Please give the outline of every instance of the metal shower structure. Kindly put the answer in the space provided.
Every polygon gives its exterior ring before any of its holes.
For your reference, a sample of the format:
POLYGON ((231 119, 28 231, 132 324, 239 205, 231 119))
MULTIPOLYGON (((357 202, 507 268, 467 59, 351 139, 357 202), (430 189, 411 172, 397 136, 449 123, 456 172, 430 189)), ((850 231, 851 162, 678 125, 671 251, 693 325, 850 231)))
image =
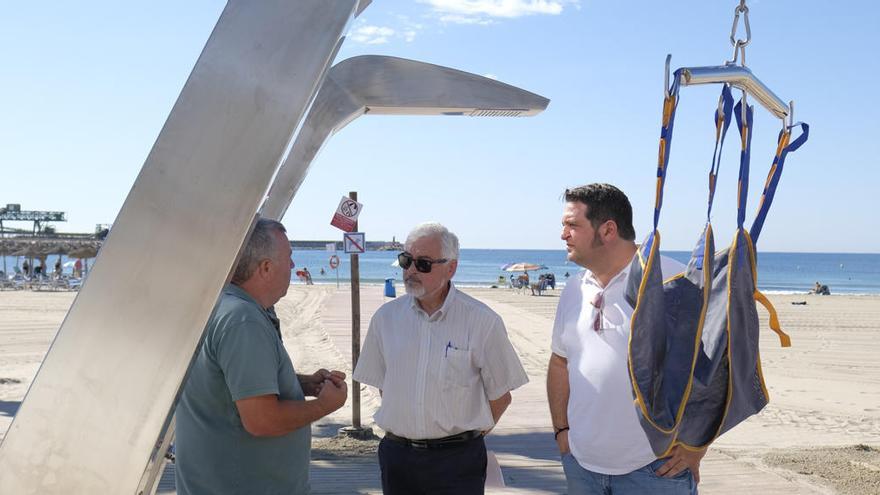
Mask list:
POLYGON ((326 137, 364 113, 531 116, 547 107, 548 100, 496 81, 442 67, 389 57, 355 57, 330 68, 353 18, 366 8, 370 0, 229 0, 120 211, 90 275, 69 310, 0 447, 0 492, 27 495, 82 493, 153 493, 173 427, 173 412, 191 362, 203 337, 204 327, 261 207, 265 216, 281 217, 326 137), (275 174, 309 104, 312 110, 279 174, 275 174))
POLYGON ((513 117, 535 115, 546 109, 549 99, 489 78, 449 68, 396 57, 368 55, 346 59, 331 68, 277 177, 262 210, 262 216, 278 220, 285 214, 310 165, 328 138, 362 115, 488 116, 513 117))

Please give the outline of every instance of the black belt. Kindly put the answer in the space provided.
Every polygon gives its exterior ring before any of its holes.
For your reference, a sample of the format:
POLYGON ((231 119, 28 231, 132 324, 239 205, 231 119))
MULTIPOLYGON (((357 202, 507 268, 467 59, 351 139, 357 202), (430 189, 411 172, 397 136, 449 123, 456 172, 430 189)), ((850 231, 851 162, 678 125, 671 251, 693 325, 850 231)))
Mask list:
POLYGON ((422 449, 433 449, 459 446, 472 440, 482 437, 482 432, 478 430, 473 430, 441 438, 433 439, 414 440, 398 436, 390 432, 386 432, 385 437, 390 440, 413 448, 422 449))

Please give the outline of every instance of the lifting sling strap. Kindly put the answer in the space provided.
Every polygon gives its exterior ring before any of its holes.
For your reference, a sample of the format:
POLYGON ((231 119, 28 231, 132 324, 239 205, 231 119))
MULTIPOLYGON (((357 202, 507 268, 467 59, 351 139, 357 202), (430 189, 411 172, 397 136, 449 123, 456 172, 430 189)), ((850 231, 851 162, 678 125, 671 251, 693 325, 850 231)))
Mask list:
POLYGON ((676 72, 672 85, 665 99, 658 160, 653 230, 639 248, 632 264, 627 282, 626 297, 634 309, 631 321, 628 364, 635 406, 642 426, 656 455, 664 458, 676 444, 688 448, 703 448, 723 433, 763 408, 770 399, 762 376, 758 346, 759 327, 756 300, 770 311, 770 326, 779 336, 783 346, 790 346, 790 339, 781 331, 776 313, 765 296, 756 290, 757 270, 754 244, 759 235, 779 182, 786 155, 800 147, 808 137, 808 125, 786 126, 780 134, 776 154, 765 184, 761 202, 750 232, 744 228, 749 172, 753 109, 741 101, 734 107, 729 86, 724 85, 715 115, 716 143, 709 175, 707 222, 685 270, 664 280, 660 267, 660 233, 658 227, 668 166, 675 115, 678 102, 680 73, 676 72), (711 216, 724 139, 732 117, 736 118, 741 144, 737 197, 737 227, 732 244, 726 249, 715 253, 711 216), (791 129, 802 127, 801 135, 791 142, 791 129))

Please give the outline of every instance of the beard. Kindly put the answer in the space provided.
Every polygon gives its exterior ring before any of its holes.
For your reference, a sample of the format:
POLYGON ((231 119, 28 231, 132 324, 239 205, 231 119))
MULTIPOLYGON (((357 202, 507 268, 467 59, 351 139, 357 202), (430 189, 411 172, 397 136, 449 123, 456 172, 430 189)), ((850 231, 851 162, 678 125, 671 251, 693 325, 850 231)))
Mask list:
POLYGON ((426 291, 424 287, 420 282, 411 278, 405 280, 404 283, 406 292, 416 298, 420 298, 424 296, 426 291))

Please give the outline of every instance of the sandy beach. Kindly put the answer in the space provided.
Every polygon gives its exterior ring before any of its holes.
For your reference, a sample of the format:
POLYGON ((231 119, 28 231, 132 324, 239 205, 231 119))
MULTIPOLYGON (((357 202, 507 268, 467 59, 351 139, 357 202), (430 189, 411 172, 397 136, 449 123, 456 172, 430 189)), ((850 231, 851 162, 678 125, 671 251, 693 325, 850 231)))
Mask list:
MULTIPOLYGON (((761 358, 772 401, 763 412, 718 439, 703 464, 702 493, 740 493, 751 487, 759 493, 880 493, 880 325, 880 296, 839 296, 787 295, 771 296, 785 331, 792 337, 793 347, 782 349, 775 334, 766 327, 766 314, 761 308, 762 327, 761 358)), ((490 448, 497 451, 511 493, 560 493, 561 470, 554 456, 544 385, 551 329, 559 291, 550 291, 538 298, 508 289, 469 289, 463 290, 492 306, 502 317, 532 382, 515 392, 513 404, 490 439, 490 448)), ((5 433, 74 297, 71 292, 0 291, 0 439, 5 433)), ((294 285, 276 308, 283 324, 285 343, 299 372, 310 372, 321 366, 351 372, 347 287, 294 285)), ((363 471, 375 476, 376 467, 368 442, 364 447, 332 441, 338 427, 350 424, 350 404, 314 426, 313 484, 316 493, 374 493, 376 488, 366 481, 349 489, 338 477, 343 473, 363 471)), ((366 333, 368 318, 383 301, 380 286, 366 286, 362 296, 362 336, 366 333)), ((368 425, 380 399, 375 391, 364 386, 362 398, 363 424, 368 425)))

